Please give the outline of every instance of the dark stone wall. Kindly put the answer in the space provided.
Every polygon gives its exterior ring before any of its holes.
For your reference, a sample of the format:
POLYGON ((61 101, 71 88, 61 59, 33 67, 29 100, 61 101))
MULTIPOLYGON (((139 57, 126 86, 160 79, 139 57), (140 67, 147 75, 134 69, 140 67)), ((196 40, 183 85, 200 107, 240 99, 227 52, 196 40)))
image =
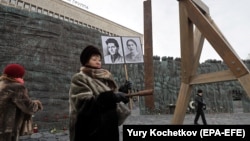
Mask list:
MULTIPOLYGON (((55 127, 58 129, 68 128, 68 115, 69 111, 68 104, 68 95, 71 76, 75 73, 78 72, 81 65, 79 56, 83 48, 88 45, 91 44, 101 48, 101 37, 103 34, 96 30, 60 20, 55 18, 37 13, 30 12, 0 5, 0 71, 9 63, 18 63, 23 65, 26 69, 25 80, 25 84, 29 91, 29 94, 32 99, 37 99, 41 100, 44 106, 44 110, 39 112, 34 115, 34 123, 38 124, 39 129, 50 129, 55 127)), ((143 70, 143 64, 127 64, 128 69, 127 73, 133 75, 133 82, 138 89, 143 89, 143 84, 142 82, 144 77, 143 70)), ((126 79, 124 65, 104 65, 102 66, 114 73, 114 77, 118 85, 124 83, 126 79)))
POLYGON ((55 126, 67 126, 68 112, 68 93, 71 76, 78 71, 80 66, 79 57, 82 50, 87 44, 92 44, 97 46, 101 45, 100 33, 94 30, 59 20, 51 17, 36 13, 33 13, 0 5, 0 69, 3 70, 4 66, 10 63, 21 63, 26 69, 25 84, 29 90, 29 95, 34 99, 40 99, 44 106, 44 110, 35 115, 34 120, 42 128, 49 128, 55 126))
MULTIPOLYGON (((57 19, 44 15, 38 13, 34 13, 0 5, 0 71, 9 63, 21 63, 26 69, 25 84, 29 90, 29 94, 32 99, 38 99, 42 101, 44 106, 44 110, 35 114, 33 119, 38 125, 40 129, 50 129, 55 127, 56 129, 68 128, 68 93, 71 76, 79 70, 80 66, 79 56, 83 48, 89 44, 95 45, 101 48, 101 37, 102 33, 92 29, 57 19)), ((161 62, 159 57, 154 56, 154 66, 151 67, 155 70, 154 86, 155 85, 154 95, 156 108, 154 112, 164 114, 169 113, 168 105, 176 103, 180 86, 180 58, 163 57, 161 62)), ((197 89, 202 87, 209 111, 214 112, 233 112, 233 106, 232 102, 237 94, 243 102, 244 109, 248 109, 249 100, 241 86, 238 82, 224 82, 219 83, 194 86, 192 94, 194 96, 197 89)), ((133 83, 133 91, 144 90, 144 64, 140 64, 126 64, 127 72, 129 78, 133 83)), ((228 69, 222 61, 209 60, 199 65, 198 73, 204 73, 228 69)), ((119 85, 126 81, 124 65, 103 65, 103 67, 109 70, 113 73, 115 79, 119 85)), ((144 97, 139 97, 139 103, 141 110, 141 114, 149 114, 144 104, 144 97)), ((250 61, 245 61, 246 65, 250 68, 250 61)))
MULTIPOLYGON (((166 57, 162 57, 161 62, 159 57, 155 56, 154 59, 154 70, 158 70, 154 72, 155 80, 155 93, 154 91, 155 97, 155 103, 156 107, 154 112, 162 114, 170 113, 169 105, 175 105, 177 100, 180 87, 181 83, 181 67, 180 69, 181 63, 181 58, 166 57)), ((195 96, 198 89, 202 89, 204 93, 204 99, 207 105, 207 110, 205 111, 209 113, 230 112, 234 112, 236 107, 234 107, 234 101, 240 101, 244 112, 249 112, 249 98, 239 82, 237 81, 228 81, 222 82, 203 84, 195 85, 194 84, 191 93, 192 93, 190 101, 193 101, 195 96)), ((200 64, 197 71, 197 74, 202 74, 224 70, 228 70, 228 68, 223 61, 215 60, 207 60, 200 64)), ((148 114, 149 111, 144 107, 142 105, 141 112, 143 114, 148 114)), ((246 67, 250 68, 250 60, 243 60, 243 62, 246 66, 246 67)), ((186 113, 193 113, 194 111, 189 106, 186 113)), ((143 98, 141 98, 141 99, 143 103, 143 98)))

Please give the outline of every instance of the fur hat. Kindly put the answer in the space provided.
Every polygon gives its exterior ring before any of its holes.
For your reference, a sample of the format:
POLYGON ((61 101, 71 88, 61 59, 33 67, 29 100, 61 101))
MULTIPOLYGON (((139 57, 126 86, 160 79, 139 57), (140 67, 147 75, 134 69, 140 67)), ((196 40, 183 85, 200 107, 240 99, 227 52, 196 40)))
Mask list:
POLYGON ((84 66, 88 63, 88 62, 90 59, 92 55, 100 55, 101 58, 102 56, 98 48, 94 46, 88 45, 90 46, 85 47, 80 56, 80 61, 83 67, 84 66))
POLYGON ((18 64, 11 64, 7 65, 4 69, 3 74, 5 74, 9 77, 14 78, 22 78, 24 76, 25 72, 25 71, 24 67, 18 64))

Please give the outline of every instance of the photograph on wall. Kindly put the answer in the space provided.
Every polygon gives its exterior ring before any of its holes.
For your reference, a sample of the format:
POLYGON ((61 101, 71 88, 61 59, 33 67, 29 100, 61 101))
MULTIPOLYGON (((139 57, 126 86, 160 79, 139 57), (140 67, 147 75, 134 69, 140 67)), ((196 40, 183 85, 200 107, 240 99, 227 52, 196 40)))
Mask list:
POLYGON ((128 37, 124 36, 126 37, 122 37, 123 49, 124 53, 125 63, 142 63, 144 62, 143 55, 143 51, 142 49, 140 37, 128 37))
POLYGON ((123 51, 122 47, 121 38, 119 37, 105 36, 101 36, 102 41, 103 53, 104 63, 107 64, 121 64, 125 63, 124 60, 123 51))

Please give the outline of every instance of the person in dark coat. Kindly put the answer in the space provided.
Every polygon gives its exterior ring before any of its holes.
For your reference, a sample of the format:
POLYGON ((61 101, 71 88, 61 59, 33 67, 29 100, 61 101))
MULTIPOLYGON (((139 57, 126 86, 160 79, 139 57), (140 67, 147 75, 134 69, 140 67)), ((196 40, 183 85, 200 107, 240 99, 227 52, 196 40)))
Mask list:
POLYGON ((197 92, 195 99, 196 105, 196 113, 194 121, 195 126, 196 125, 198 125, 198 121, 200 116, 201 116, 202 121, 204 125, 207 125, 206 119, 205 117, 204 110, 206 107, 206 105, 203 100, 203 91, 199 89, 197 92))
POLYGON ((102 68, 101 64, 101 60, 102 56, 98 48, 92 45, 85 47, 80 56, 80 60, 82 65, 79 72, 73 75, 71 81, 69 93, 70 115, 70 123, 69 127, 70 133, 70 141, 99 141, 103 140, 112 141, 119 141, 119 131, 118 118, 116 110, 117 103, 121 102, 128 103, 130 99, 125 96, 127 94, 124 92, 131 88, 131 82, 125 83, 120 91, 116 83, 113 78, 112 74, 107 70, 102 68))

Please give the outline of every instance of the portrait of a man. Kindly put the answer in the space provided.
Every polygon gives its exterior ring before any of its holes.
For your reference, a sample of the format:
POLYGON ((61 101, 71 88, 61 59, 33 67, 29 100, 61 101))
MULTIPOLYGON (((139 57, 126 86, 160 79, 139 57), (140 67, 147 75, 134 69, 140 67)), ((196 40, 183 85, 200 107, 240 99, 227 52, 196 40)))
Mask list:
POLYGON ((124 63, 123 51, 121 46, 122 46, 121 42, 121 38, 119 37, 102 36, 103 52, 104 56, 104 60, 105 64, 120 64, 124 63))

